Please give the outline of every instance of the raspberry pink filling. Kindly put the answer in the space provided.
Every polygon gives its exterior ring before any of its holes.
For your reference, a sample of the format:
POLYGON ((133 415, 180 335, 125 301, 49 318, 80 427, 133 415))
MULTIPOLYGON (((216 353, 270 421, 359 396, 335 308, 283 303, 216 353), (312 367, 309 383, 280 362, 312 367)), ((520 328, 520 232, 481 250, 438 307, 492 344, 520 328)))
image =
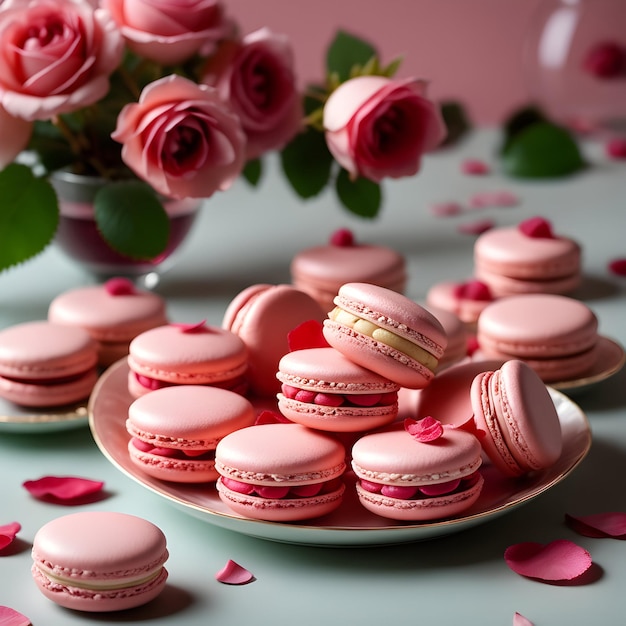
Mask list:
POLYGON ((342 482, 338 478, 328 481, 306 485, 292 486, 270 486, 254 485, 228 478, 222 476, 221 481, 226 488, 232 491, 246 495, 252 495, 263 498, 272 499, 302 498, 311 497, 325 493, 329 493, 337 490, 342 482))
POLYGON ((438 484, 419 486, 405 486, 387 485, 361 479, 360 484, 363 489, 371 493, 378 493, 388 497, 405 500, 429 498, 465 491, 475 484, 479 478, 479 473, 475 472, 470 475, 461 479, 457 479, 438 484))
POLYGON ((3 376, 4 379, 21 384, 31 384, 43 386, 50 386, 67 384, 81 379, 90 370, 84 370, 86 371, 63 377, 56 377, 37 379, 22 378, 20 377, 3 376))
POLYGON ((338 407, 346 405, 351 406, 365 407, 388 406, 397 403, 397 392, 366 394, 331 394, 305 390, 286 384, 282 384, 282 393, 286 398, 295 400, 300 402, 332 407, 338 407))
MULTIPOLYGON (((243 394, 244 394, 247 387, 247 382, 245 376, 240 376, 233 379, 215 382, 207 386, 217 387, 243 394)), ((133 372, 135 378, 140 385, 152 391, 166 387, 178 385, 177 383, 155 379, 150 377, 133 372)))
POLYGON ((162 457, 183 460, 214 460, 215 456, 215 450, 183 450, 164 447, 158 447, 134 437, 131 440, 132 445, 140 451, 162 457))

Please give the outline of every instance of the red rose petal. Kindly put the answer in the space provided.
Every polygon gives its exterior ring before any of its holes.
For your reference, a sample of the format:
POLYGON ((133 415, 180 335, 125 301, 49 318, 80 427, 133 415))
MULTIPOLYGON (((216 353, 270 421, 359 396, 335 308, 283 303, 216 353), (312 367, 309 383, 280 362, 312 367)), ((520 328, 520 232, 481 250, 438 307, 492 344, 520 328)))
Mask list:
POLYGON ((323 326, 318 320, 309 320, 300 324, 287 334, 288 347, 291 352, 301 349, 324 347, 330 347, 323 334, 323 326))
POLYGON ((354 245, 354 236, 351 230, 347 229, 339 229, 331 235, 330 244, 334 246, 345 247, 350 247, 354 245))
POLYGON ((26 616, 7 606, 0 606, 0 626, 31 626, 31 621, 26 616))
POLYGON ((439 202, 432 204, 430 208, 430 212, 434 215, 438 217, 445 217, 457 215, 463 211, 463 207, 460 203, 452 201, 448 201, 446 202, 439 202))
POLYGON ((477 159, 465 159, 461 164, 461 169, 462 173, 470 175, 484 175, 490 173, 490 168, 488 164, 481 160, 477 159))
POLYGON ((568 540, 557 540, 544 545, 539 543, 527 542, 513 545, 506 549, 504 556, 505 561, 511 570, 520 575, 546 581, 554 581, 571 580, 580 576, 589 569, 592 563, 591 555, 583 548, 568 540))
POLYGON ((23 487, 27 489, 31 495, 37 498, 41 498, 52 497, 59 500, 70 501, 94 494, 100 491, 105 486, 103 482, 82 478, 80 477, 46 476, 39 479, 24 482, 23 487))
POLYGON ((0 525, 0 551, 9 545, 13 542, 17 534, 21 529, 21 525, 17 522, 13 522, 5 525, 0 525))
POLYGON ((404 420, 404 429, 415 439, 420 442, 426 443, 434 441, 441 437, 443 434, 443 424, 431 416, 428 416, 418 421, 408 418, 404 420))
POLYGON ((619 44, 611 41, 598 43, 588 52, 583 61, 583 69, 594 77, 606 79, 613 78, 621 75, 626 65, 625 62, 625 52, 619 44))
POLYGON ((113 296, 120 295, 132 295, 136 293, 135 287, 132 281, 126 278, 120 277, 108 279, 104 284, 104 287, 108 294, 113 296))
POLYGON ((538 216, 536 217, 530 218, 522 222, 518 225, 518 229, 525 235, 532 238, 554 238, 551 223, 547 220, 538 216))
POLYGON ((208 332, 209 330, 206 324, 206 320, 203 320, 195 324, 181 323, 174 323, 171 325, 177 327, 182 331, 180 332, 191 334, 195 333, 208 332))
POLYGON ((626 276, 626 258, 618 258, 620 259, 615 259, 611 261, 608 265, 609 271, 616 275, 621 276, 626 276))
POLYGON ((228 560, 226 564, 215 576, 216 580, 222 583, 232 585, 243 585, 252 582, 255 578, 253 574, 248 570, 232 560, 228 560))
POLYGON ((513 626, 534 626, 532 622, 518 612, 515 612, 513 620, 513 626))
POLYGON ((594 514, 586 516, 575 516, 567 514, 565 516, 566 523, 575 531, 584 536, 600 538, 626 538, 626 513, 622 512, 608 512, 606 513, 594 514))
POLYGON ((289 420, 281 414, 275 412, 270 410, 262 410, 256 418, 255 425, 271 424, 280 423, 290 423, 290 420, 289 420))
POLYGON ((626 159, 626 138, 613 138, 606 143, 605 148, 606 153, 610 158, 617 159, 626 159))
POLYGON ((493 220, 486 219, 484 220, 479 220, 459 225, 457 228, 458 231, 463 234, 475 235, 479 235, 493 228, 495 224, 493 220))

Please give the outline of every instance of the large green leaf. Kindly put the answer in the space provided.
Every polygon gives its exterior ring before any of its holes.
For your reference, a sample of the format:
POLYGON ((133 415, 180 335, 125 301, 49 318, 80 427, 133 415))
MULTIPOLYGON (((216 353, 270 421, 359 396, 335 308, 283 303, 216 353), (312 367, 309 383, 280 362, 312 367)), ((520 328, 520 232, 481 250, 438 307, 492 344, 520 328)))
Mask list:
POLYGON ((352 70, 356 66, 365 66, 377 53, 375 47, 366 41, 342 30, 338 31, 327 51, 326 61, 327 71, 329 75, 336 74, 342 82, 350 78, 352 70))
POLYGON ((361 177, 352 180, 349 174, 345 169, 341 169, 336 181, 336 188, 338 196, 343 205, 351 212, 361 217, 368 218, 375 218, 378 214, 382 200, 382 196, 380 185, 368 179, 361 177))
POLYGON ((164 251, 167 245, 169 236, 169 221, 166 211, 154 191, 147 185, 138 181, 124 181, 109 184, 100 189, 94 199, 94 211, 98 227, 103 237, 113 249, 124 255, 134 259, 143 260, 153 259, 164 251))
POLYGON ((0 172, 0 197, 2 201, 0 205, 0 271, 25 261, 41 252, 52 241, 58 225, 58 202, 54 190, 46 180, 37 178, 27 166, 19 164, 10 164, 0 172))
POLYGON ((256 187, 261 179, 262 173, 262 162, 260 158, 259 158, 248 161, 246 164, 242 172, 243 177, 251 186, 256 187))

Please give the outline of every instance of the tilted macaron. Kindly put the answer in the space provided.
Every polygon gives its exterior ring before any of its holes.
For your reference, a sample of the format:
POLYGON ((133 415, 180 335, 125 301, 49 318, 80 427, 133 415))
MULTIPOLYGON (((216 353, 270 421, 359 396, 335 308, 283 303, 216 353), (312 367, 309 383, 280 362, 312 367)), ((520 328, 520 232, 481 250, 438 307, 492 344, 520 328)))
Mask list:
POLYGON ((51 301, 48 311, 48 320, 57 323, 75 326, 85 329, 98 344, 99 364, 105 367, 127 355, 130 341, 137 335, 144 331, 167 323, 165 300, 156 293, 136 288, 130 280, 123 278, 113 278, 102 284, 72 289, 57 296, 51 301))
POLYGON ((217 386, 244 394, 247 387, 246 373, 247 369, 247 350, 242 340, 231 331, 202 323, 196 324, 170 324, 146 331, 134 338, 129 347, 128 363, 129 369, 129 391, 134 398, 154 390, 171 385, 192 384, 217 386))
POLYGON ((566 294, 577 288, 581 281, 581 252, 579 244, 570 238, 554 234, 550 222, 539 216, 524 221, 516 226, 490 229, 478 237, 474 246, 474 274, 476 278, 488 284, 493 294, 498 297, 527 293, 541 293, 566 294))
POLYGON ((218 444, 216 451, 216 467, 220 475, 216 485, 221 499, 233 511, 245 517, 270 521, 293 521, 319 517, 336 509, 341 503, 345 487, 341 479, 346 467, 344 446, 327 434, 307 428, 298 424, 276 423, 256 425, 236 431, 223 438, 218 444))
POLYGON ((425 308, 403 295, 378 286, 362 283, 348 283, 341 287, 335 301, 335 307, 324 322, 323 333, 329 344, 357 363, 407 388, 422 388, 430 382, 447 345, 447 337, 441 323, 425 308))
POLYGON ((289 351, 288 334, 302 323, 312 320, 322 323, 327 314, 314 299, 304 292, 290 285, 257 284, 248 287, 242 291, 231 301, 224 314, 222 326, 239 336, 246 345, 248 352, 248 372, 249 392, 257 396, 274 397, 280 389, 280 384, 275 375, 280 358, 289 351))
POLYGON ((15 325, 0 331, 0 396, 19 405, 34 407, 60 406, 77 402, 87 398, 97 380, 97 347, 95 342, 85 330, 44 321, 33 321, 15 325))
POLYGON ((200 385, 181 385, 160 389, 137 398, 129 406, 126 428, 131 437, 129 441, 128 448, 132 462, 148 474, 159 479, 176 482, 194 483, 217 480, 218 475, 215 469, 215 449, 220 439, 234 430, 252 425, 255 417, 253 405, 241 395, 224 389, 200 385))
POLYGON ((155 598, 164 588, 168 575, 164 565, 168 557, 165 536, 159 528, 147 520, 123 513, 99 511, 86 511, 56 518, 41 527, 35 535, 32 551, 33 562, 32 573, 36 585, 45 596, 60 606, 81 611, 99 612, 129 609, 146 603, 155 598))
POLYGON ((598 335, 598 319, 585 303, 567 296, 548 294, 527 294, 503 298, 493 303, 483 311, 478 321, 477 340, 480 352, 485 358, 506 360, 513 359, 523 360, 537 372, 544 382, 566 381, 583 375, 594 366, 597 357, 598 335))
POLYGON ((481 434, 480 441, 485 451, 495 466, 509 476, 519 476, 528 472, 548 468, 559 459, 562 449, 562 436, 558 413, 545 385, 534 371, 520 360, 506 361, 498 370, 479 373, 473 380, 470 391, 475 424, 481 434))
POLYGON ((330 347, 298 350, 288 353, 280 360, 276 376, 282 383, 281 391, 278 395, 278 410, 289 420, 312 428, 334 432, 357 432, 379 427, 394 420, 398 412, 398 395, 399 385, 351 361, 340 352, 330 347))
POLYGON ((430 416, 418 421, 409 419, 388 429, 363 436, 352 446, 352 467, 358 479, 357 492, 361 504, 370 511, 380 516, 403 521, 422 521, 448 518, 459 514, 468 509, 479 497, 484 481, 478 470, 481 465, 481 447, 476 437, 467 432, 446 427, 430 416))

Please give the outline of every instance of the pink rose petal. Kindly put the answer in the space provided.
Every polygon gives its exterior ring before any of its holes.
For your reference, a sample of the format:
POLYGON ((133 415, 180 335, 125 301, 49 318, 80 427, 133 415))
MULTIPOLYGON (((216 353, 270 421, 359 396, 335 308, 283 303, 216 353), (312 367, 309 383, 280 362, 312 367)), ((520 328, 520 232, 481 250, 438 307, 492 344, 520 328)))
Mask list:
POLYGON ((46 476, 39 479, 27 481, 23 483, 23 487, 27 489, 31 495, 37 498, 41 498, 52 497, 59 500, 68 501, 79 499, 96 493, 102 490, 105 483, 79 477, 63 476, 46 476))
POLYGON ((502 190, 497 191, 487 191, 479 192, 471 196, 468 203, 470 208, 474 209, 478 209, 496 207, 509 207, 517 205, 519 202, 519 197, 510 191, 502 190))
POLYGON ((479 235, 493 228, 495 224, 492 220, 486 219, 484 220, 479 220, 459 225, 457 228, 458 232, 464 234, 475 235, 479 235))
POLYGON ((518 612, 515 612, 513 619, 513 626, 534 626, 532 622, 518 612))
POLYGON ((232 560, 228 560, 225 566, 220 571, 216 573, 215 578, 222 583, 232 585, 243 585, 252 582, 254 579, 254 575, 249 571, 232 560))
POLYGON ((21 529, 21 525, 17 522, 13 522, 5 525, 0 525, 0 551, 5 548, 13 542, 17 534, 21 529))
POLYGON ((526 542, 513 545, 506 549, 504 555, 505 561, 511 570, 520 575, 546 581, 554 581, 571 580, 580 576, 589 569, 592 563, 591 555, 583 548, 568 540, 556 540, 545 545, 533 542, 526 542))
POLYGON ((354 236, 351 230, 347 229, 339 229, 331 235, 330 242, 331 246, 346 247, 350 247, 354 245, 354 236))
POLYGON ((31 621, 26 616, 7 606, 0 606, 0 626, 31 626, 31 621))
POLYGON ((104 284, 104 288, 108 294, 113 296, 122 295, 132 295, 137 293, 134 285, 132 281, 126 278, 120 277, 108 279, 104 284))
POLYGON ((552 239, 555 238, 552 230, 552 226, 550 222, 542 217, 536 216, 523 221, 518 225, 518 229, 525 235, 531 238, 548 238, 552 239))
POLYGON ((434 441, 441 437, 443 434, 443 425, 437 420, 430 416, 424 418, 417 421, 410 418, 405 419, 404 424, 404 429, 415 439, 420 442, 426 443, 434 441))
POLYGON ((611 139, 606 143, 605 148, 606 153, 610 158, 615 159, 626 159, 626 138, 620 138, 611 139))
POLYGON ((433 203, 430 207, 430 212, 434 215, 438 217, 443 217, 454 216, 459 214, 463 212, 463 208, 461 204, 457 202, 451 201, 447 201, 445 202, 441 202, 433 203))
POLYGON ((323 326, 318 320, 309 320, 300 324, 287 334, 287 341, 290 352, 302 349, 321 347, 328 347, 329 345, 323 334, 323 326))
POLYGON ((483 161, 479 159, 465 159, 461 164, 461 169, 462 173, 470 175, 484 175, 490 173, 490 168, 488 164, 483 161))
POLYGON ((615 259, 611 261, 608 265, 609 271, 614 274, 620 276, 626 276, 626 258, 618 258, 620 259, 615 259))
POLYGON ((622 512, 608 512, 584 516, 575 516, 567 514, 565 516, 566 523, 579 534, 590 537, 603 538, 626 538, 626 513, 622 512))
POLYGON ((173 323, 172 325, 179 328, 181 332, 191 334, 195 333, 208 332, 209 330, 206 325, 206 320, 203 320, 195 324, 181 323, 173 323))

